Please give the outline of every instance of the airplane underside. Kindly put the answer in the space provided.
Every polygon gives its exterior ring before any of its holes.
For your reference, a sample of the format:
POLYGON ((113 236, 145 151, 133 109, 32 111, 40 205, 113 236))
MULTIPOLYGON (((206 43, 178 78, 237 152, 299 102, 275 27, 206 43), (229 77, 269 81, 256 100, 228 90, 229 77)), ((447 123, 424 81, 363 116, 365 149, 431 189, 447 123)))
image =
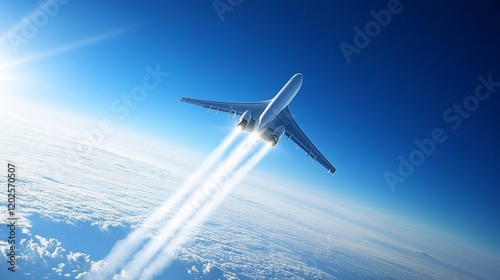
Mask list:
POLYGON ((288 107, 288 105, 292 100, 299 90, 302 84, 302 74, 297 73, 284 85, 274 98, 268 100, 252 102, 232 102, 216 101, 196 99, 182 97, 180 101, 186 102, 206 108, 210 111, 212 109, 223 112, 227 112, 231 116, 235 117, 237 115, 241 116, 236 126, 243 131, 247 131, 251 133, 257 131, 260 137, 272 146, 276 145, 284 135, 297 144, 297 148, 300 148, 306 152, 307 157, 311 157, 314 161, 318 162, 327 169, 329 173, 335 173, 336 169, 316 147, 300 128, 292 116, 288 107))
POLYGON ((267 142, 272 146, 276 145, 285 132, 285 128, 282 126, 275 127, 272 123, 264 127, 257 127, 257 122, 253 119, 246 120, 241 118, 237 125, 242 131, 247 131, 251 133, 256 131, 262 139, 263 139, 267 142))

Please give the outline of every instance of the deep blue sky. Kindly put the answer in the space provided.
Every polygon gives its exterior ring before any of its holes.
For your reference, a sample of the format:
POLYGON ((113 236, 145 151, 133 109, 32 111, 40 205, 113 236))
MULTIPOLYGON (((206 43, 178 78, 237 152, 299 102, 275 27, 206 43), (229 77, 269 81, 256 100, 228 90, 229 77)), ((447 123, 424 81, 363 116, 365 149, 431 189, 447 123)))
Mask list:
MULTIPOLYGON (((363 29, 373 18, 369 11, 387 9, 387 1, 243 1, 231 11, 225 12, 221 21, 211 1, 156 1, 138 4, 130 1, 72 1, 59 7, 58 13, 15 51, 10 39, 5 37, 0 46, 1 63, 14 61, 108 34, 106 38, 14 65, 0 67, 2 94, 11 93, 35 103, 40 103, 94 119, 111 118, 116 125, 206 154, 232 129, 237 120, 205 113, 202 109, 177 102, 181 96, 218 100, 251 101, 271 98, 295 72, 304 73, 304 85, 290 107, 298 123, 323 153, 339 170, 334 177, 327 176, 319 165, 311 165, 292 143, 281 143, 257 168, 276 182, 285 177, 312 189, 324 191, 333 196, 341 196, 409 223, 427 227, 461 242, 500 255, 500 191, 497 176, 499 169, 499 87, 455 130, 452 122, 443 120, 443 113, 474 93, 480 75, 500 82, 499 9, 490 1, 451 4, 431 1, 400 1, 400 13, 392 15, 390 23, 363 48, 347 62, 339 46, 342 41, 354 46, 355 26, 363 29), (407 159, 416 146, 413 140, 429 138, 435 128, 441 128, 448 138, 403 182, 396 185, 392 192, 383 176, 386 171, 397 173, 400 155, 407 159), (112 102, 142 82, 147 66, 157 67, 170 74, 124 121, 109 109, 112 102)), ((2 37, 22 19, 39 6, 34 2, 3 1, 0 5, 3 14, 0 24, 2 37)), ((13 33, 22 37, 22 29, 13 33)))

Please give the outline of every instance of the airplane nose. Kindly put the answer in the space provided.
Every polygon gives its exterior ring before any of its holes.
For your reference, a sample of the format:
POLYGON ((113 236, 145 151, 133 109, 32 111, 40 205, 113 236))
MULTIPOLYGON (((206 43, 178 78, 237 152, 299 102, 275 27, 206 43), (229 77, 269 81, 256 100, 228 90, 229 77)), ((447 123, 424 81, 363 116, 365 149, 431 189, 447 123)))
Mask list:
POLYGON ((302 81, 304 80, 304 76, 303 78, 302 73, 296 73, 298 74, 293 75, 292 80, 297 83, 297 84, 302 85, 302 81))
POLYGON ((303 80, 303 75, 301 73, 297 73, 293 76, 293 80, 298 82, 298 83, 302 84, 303 80))

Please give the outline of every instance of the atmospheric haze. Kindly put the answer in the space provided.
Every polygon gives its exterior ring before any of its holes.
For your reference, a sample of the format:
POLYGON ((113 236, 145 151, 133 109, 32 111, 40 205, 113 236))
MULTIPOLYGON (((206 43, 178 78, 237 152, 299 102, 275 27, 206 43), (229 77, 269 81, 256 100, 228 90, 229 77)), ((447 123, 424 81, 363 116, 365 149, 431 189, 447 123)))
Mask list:
MULTIPOLYGON (((67 124, 57 120, 41 120, 39 116, 22 116, 19 111, 16 118, 3 112, 0 124, 1 132, 2 158, 15 158, 23 190, 20 213, 19 275, 27 279, 49 277, 54 279, 109 274, 125 278, 128 270, 142 279, 161 279, 165 274, 179 279, 212 278, 267 279, 271 278, 340 279, 350 278, 367 279, 494 279, 499 272, 497 260, 418 229, 383 217, 345 201, 331 198, 325 199, 307 190, 307 186, 299 186, 289 182, 285 185, 252 175, 240 181, 267 152, 267 146, 248 135, 229 135, 206 159, 193 174, 170 171, 178 159, 166 146, 141 146, 140 151, 150 150, 144 155, 158 153, 156 158, 133 158, 119 152, 121 135, 108 139, 107 144, 81 155, 80 165, 69 174, 58 176, 55 165, 64 163, 67 148, 81 140, 81 135, 71 127, 80 120, 67 118, 67 124), (184 215, 191 219, 175 219, 182 211, 177 211, 198 189, 217 183, 218 191, 201 201, 184 215), (147 251, 149 261, 139 268, 129 261, 147 251), (76 234, 78 241, 65 234, 74 230, 85 232, 85 236, 76 234), (206 175, 217 173, 231 175, 220 180, 206 175), (88 234, 95 238, 81 245, 88 234), (47 231, 53 227, 64 227, 59 231, 47 231), (114 259, 114 267, 106 266, 114 259)), ((7 244, 1 241, 2 258, 6 258, 7 244)), ((142 154, 132 150, 133 145, 125 147, 131 155, 142 154)), ((133 134, 127 134, 128 139, 134 139, 133 134)))

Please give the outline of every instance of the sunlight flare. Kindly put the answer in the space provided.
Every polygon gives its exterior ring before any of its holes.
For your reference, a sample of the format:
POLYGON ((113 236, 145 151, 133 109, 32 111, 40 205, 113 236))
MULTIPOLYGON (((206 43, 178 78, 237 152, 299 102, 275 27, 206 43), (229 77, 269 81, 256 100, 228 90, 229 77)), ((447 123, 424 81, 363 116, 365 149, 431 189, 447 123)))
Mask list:
POLYGON ((19 59, 3 62, 0 66, 0 70, 3 68, 13 67, 18 65, 27 63, 50 56, 58 54, 75 49, 79 48, 99 42, 116 36, 126 31, 129 28, 123 28, 108 33, 86 39, 66 45, 62 46, 43 52, 19 58, 19 59))

